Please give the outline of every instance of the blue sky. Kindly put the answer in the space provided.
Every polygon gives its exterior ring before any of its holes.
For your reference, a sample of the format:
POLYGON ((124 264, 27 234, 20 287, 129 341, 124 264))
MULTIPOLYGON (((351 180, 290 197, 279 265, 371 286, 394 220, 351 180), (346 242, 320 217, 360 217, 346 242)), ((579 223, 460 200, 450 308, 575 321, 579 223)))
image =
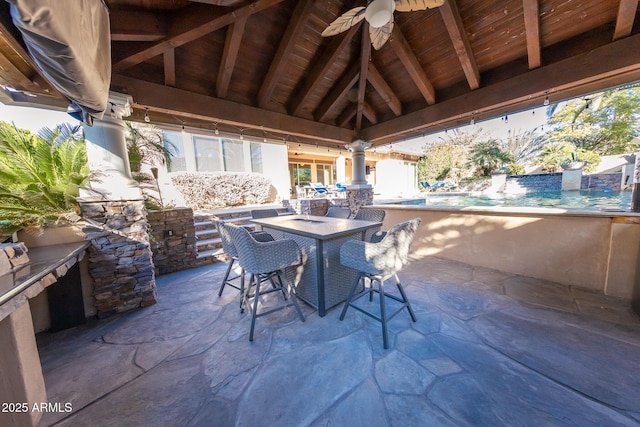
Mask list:
POLYGON ((44 127, 55 128, 56 125, 63 123, 79 124, 80 122, 71 117, 65 112, 42 109, 38 108, 9 106, 0 103, 0 120, 10 123, 14 122, 17 127, 27 129, 34 133, 44 127))

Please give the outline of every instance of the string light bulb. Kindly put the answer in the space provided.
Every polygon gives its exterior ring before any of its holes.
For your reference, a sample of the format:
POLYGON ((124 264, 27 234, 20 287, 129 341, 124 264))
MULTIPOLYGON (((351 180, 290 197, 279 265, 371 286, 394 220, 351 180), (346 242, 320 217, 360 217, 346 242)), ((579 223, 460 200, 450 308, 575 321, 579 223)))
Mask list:
POLYGON ((547 92, 545 92, 545 98, 543 104, 544 106, 548 106, 550 103, 549 97, 547 92))
POLYGON ((218 125, 216 124, 215 124, 214 134, 217 135, 219 135, 220 131, 219 133, 218 125))
POLYGON ((148 108, 145 108, 144 120, 147 124, 148 123, 150 122, 150 118, 148 112, 148 108))
POLYGON ((472 116, 470 121, 470 125, 475 125, 475 113, 472 113, 472 116))
POLYGON ((244 136, 242 130, 239 137, 240 140, 244 140, 244 136))

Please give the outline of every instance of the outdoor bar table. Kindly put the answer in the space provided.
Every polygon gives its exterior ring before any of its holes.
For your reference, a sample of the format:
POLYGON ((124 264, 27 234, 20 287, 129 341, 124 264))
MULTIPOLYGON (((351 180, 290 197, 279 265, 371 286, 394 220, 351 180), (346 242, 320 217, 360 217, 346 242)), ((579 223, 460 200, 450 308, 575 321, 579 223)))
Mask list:
POLYGON ((346 300, 349 289, 358 274, 355 270, 342 266, 340 262, 340 248, 345 241, 353 239, 363 240, 367 230, 380 228, 383 223, 366 221, 319 216, 299 215, 285 216, 251 220, 261 226, 263 230, 271 234, 277 239, 288 238, 296 241, 302 252, 302 265, 294 269, 289 269, 287 273, 287 279, 291 280, 296 290, 296 295, 304 301, 317 309, 319 316, 323 317, 328 309, 346 300))

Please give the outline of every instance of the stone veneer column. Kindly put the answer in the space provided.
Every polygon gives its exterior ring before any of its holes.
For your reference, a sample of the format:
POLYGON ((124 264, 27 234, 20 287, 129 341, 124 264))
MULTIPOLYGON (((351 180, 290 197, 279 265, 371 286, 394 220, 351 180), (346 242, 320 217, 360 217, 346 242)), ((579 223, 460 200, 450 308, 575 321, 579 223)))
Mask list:
POLYGON ((84 231, 92 244, 89 249, 89 272, 94 282, 94 303, 100 317, 142 306, 154 304, 157 299, 155 279, 155 271, 149 239, 147 217, 142 194, 137 183, 131 179, 125 139, 125 127, 121 117, 129 116, 131 97, 113 93, 109 97, 110 112, 106 113, 103 120, 95 120, 93 126, 84 128, 87 145, 87 155, 90 167, 95 176, 90 185, 91 189, 82 193, 79 201, 83 217, 88 223, 84 231))
POLYGON ((367 183, 366 179, 365 150, 371 146, 371 144, 362 140, 357 140, 346 146, 352 150, 352 181, 347 188, 347 198, 348 206, 351 210, 352 216, 356 214, 362 205, 371 205, 373 200, 373 189, 371 185, 367 183))

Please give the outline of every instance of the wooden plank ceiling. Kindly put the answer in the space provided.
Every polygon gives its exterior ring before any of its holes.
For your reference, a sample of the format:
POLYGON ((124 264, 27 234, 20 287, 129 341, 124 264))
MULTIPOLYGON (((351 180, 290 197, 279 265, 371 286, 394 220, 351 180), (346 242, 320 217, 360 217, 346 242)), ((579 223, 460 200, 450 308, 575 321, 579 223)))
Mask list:
MULTIPOLYGON (((112 46, 112 90, 130 94, 135 102, 132 120, 142 121, 146 111, 154 124, 193 127, 278 140, 339 147, 360 137, 376 146, 468 123, 473 115, 476 121, 541 105, 546 96, 555 101, 640 80, 640 22, 637 0, 447 0, 440 8, 394 14, 395 24, 390 40, 378 50, 372 49, 366 20, 337 36, 323 38, 320 33, 336 18, 354 6, 366 6, 365 0, 256 0, 104 0, 110 10, 112 46)), ((51 97, 51 88, 39 77, 6 27, 0 29, 0 84, 51 97)))

